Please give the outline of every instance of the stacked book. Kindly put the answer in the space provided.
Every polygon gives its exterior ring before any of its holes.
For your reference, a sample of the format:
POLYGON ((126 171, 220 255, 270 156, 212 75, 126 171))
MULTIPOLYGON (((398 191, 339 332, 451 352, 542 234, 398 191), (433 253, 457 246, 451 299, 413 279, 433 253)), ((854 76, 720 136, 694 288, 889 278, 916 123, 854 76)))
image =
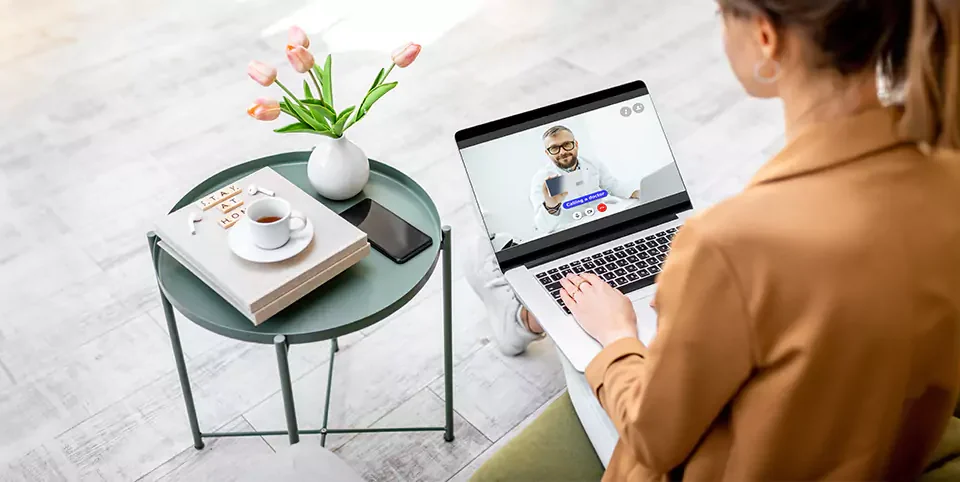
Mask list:
POLYGON ((155 230, 160 239, 158 245, 231 304, 256 326, 366 257, 370 250, 367 235, 270 168, 264 168, 211 193, 192 204, 173 212, 156 223, 155 230), (246 207, 254 201, 269 195, 284 199, 311 222, 314 228, 313 239, 307 247, 293 257, 279 262, 261 263, 246 260, 234 253, 228 245, 228 233, 242 223, 251 221, 245 218, 246 207))

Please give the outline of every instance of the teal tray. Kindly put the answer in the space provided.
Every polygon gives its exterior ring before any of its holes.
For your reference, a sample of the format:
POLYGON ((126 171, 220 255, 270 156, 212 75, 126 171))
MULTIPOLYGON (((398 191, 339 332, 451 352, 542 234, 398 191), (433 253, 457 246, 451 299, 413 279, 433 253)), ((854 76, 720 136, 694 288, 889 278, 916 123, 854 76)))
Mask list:
MULTIPOLYGON (((230 338, 257 343, 273 344, 275 335, 284 335, 290 344, 306 343, 330 339, 360 330, 382 320, 402 307, 422 289, 438 262, 442 238, 439 214, 429 195, 412 179, 394 168, 370 159, 370 180, 361 194, 350 200, 339 202, 319 197, 309 183, 306 168, 309 152, 292 152, 256 159, 222 171, 195 187, 176 204, 171 212, 192 203, 213 190, 238 180, 263 167, 270 167, 338 214, 366 197, 373 199, 430 236, 433 242, 431 247, 403 264, 396 263, 374 250, 366 258, 258 326, 253 323, 172 257, 157 247, 156 271, 160 287, 173 306, 187 318, 208 330, 230 338)), ((317 236, 322 236, 322 228, 318 227, 317 236)))

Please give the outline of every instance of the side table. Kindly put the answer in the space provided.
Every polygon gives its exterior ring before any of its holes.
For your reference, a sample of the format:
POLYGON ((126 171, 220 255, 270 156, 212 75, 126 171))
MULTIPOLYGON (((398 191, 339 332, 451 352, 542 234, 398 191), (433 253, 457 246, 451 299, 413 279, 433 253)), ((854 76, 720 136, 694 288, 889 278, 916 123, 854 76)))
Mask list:
MULTIPOLYGON (((334 211, 341 212, 365 197, 372 198, 430 236, 434 242, 432 246, 404 264, 398 265, 374 250, 366 258, 260 325, 255 326, 214 291, 158 246, 159 236, 148 232, 148 242, 186 408, 195 448, 202 450, 204 437, 288 435, 291 444, 297 443, 301 434, 319 434, 324 446, 327 434, 380 432, 443 431, 445 441, 453 441, 451 242, 451 228, 441 225, 437 209, 427 193, 412 179, 390 166, 370 160, 370 180, 362 193, 353 199, 341 202, 324 199, 315 194, 307 178, 305 166, 310 152, 292 152, 256 159, 230 168, 211 177, 194 188, 173 207, 172 212, 194 202, 209 193, 264 167, 270 167, 334 211), (445 411, 445 426, 439 427, 351 428, 329 428, 328 421, 335 353, 339 350, 337 338, 375 324, 401 308, 421 290, 434 270, 442 253, 445 411), (275 345, 287 429, 250 432, 201 432, 173 308, 198 325, 217 334, 245 342, 275 345), (310 343, 331 340, 331 351, 322 427, 302 429, 298 426, 288 360, 290 345, 310 343)), ((316 234, 322 236, 322 226, 316 234)))

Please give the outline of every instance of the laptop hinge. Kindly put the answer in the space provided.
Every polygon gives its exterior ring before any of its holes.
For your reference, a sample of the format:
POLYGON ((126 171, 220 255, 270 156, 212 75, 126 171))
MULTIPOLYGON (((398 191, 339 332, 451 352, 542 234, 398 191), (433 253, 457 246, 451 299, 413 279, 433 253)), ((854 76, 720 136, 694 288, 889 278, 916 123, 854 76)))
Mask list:
POLYGON ((636 224, 632 224, 625 226, 621 225, 614 229, 606 230, 588 238, 582 238, 570 247, 546 253, 524 263, 527 268, 533 268, 553 261, 629 235, 643 231, 647 229, 679 219, 676 214, 668 214, 663 216, 647 220, 636 224))

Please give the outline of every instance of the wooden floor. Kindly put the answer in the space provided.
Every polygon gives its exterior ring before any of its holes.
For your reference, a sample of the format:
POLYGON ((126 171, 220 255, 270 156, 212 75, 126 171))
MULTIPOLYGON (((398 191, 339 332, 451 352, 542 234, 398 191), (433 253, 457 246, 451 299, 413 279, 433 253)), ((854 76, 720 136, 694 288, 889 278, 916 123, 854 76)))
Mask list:
MULTIPOLYGON (((562 373, 549 339, 516 359, 501 355, 492 344, 483 307, 463 280, 464 241, 481 231, 453 139, 457 129, 638 78, 647 80, 696 206, 703 208, 739 190, 756 168, 782 145, 781 108, 775 103, 747 99, 728 70, 712 1, 698 0, 377 0, 335 1, 317 0, 85 0, 0 0, 0 309, 0 481, 235 480, 245 460, 267 460, 286 447, 284 438, 218 439, 199 452, 193 449, 146 245, 150 223, 199 180, 226 167, 262 155, 311 147, 310 135, 277 135, 243 113, 250 100, 266 92, 244 76, 247 62, 255 58, 281 65, 281 79, 294 78, 282 55, 286 26, 295 21, 310 31, 315 52, 334 51, 338 104, 358 99, 394 45, 411 38, 425 45, 415 65, 393 74, 400 83, 349 136, 370 154, 410 174, 433 196, 445 222, 454 226, 456 442, 445 444, 439 434, 334 436, 329 445, 368 480, 462 481, 564 389, 562 373)), ((436 276, 414 302, 390 319, 345 339, 337 362, 331 424, 360 427, 442 422, 440 285, 436 276)), ((208 333, 181 318, 181 331, 203 431, 284 428, 273 347, 242 344, 208 333)), ((301 425, 320 424, 329 345, 317 344, 290 351, 301 425)), ((319 444, 317 437, 304 436, 303 444, 319 444)))

